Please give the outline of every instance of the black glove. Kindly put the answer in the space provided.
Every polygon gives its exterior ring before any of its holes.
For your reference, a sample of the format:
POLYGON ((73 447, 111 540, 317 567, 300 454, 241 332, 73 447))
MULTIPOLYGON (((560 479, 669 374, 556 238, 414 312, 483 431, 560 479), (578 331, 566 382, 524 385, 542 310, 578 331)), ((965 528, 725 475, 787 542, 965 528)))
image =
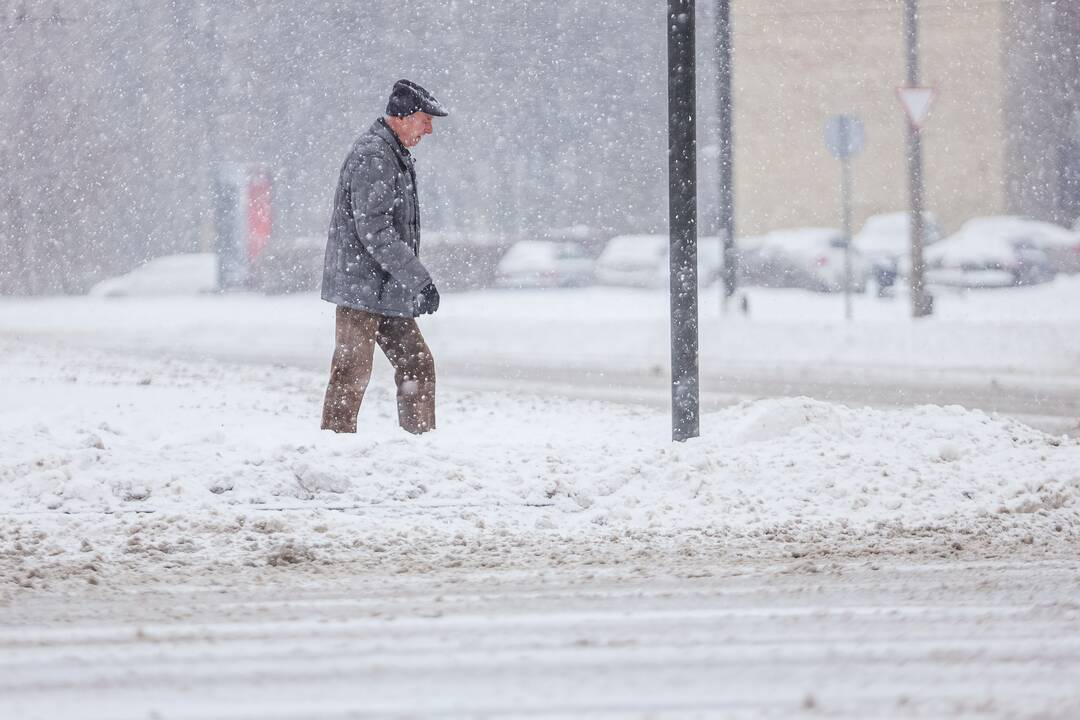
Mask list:
POLYGON ((415 310, 418 315, 427 314, 432 314, 438 310, 440 303, 440 296, 438 291, 433 282, 427 285, 417 296, 414 301, 415 310))

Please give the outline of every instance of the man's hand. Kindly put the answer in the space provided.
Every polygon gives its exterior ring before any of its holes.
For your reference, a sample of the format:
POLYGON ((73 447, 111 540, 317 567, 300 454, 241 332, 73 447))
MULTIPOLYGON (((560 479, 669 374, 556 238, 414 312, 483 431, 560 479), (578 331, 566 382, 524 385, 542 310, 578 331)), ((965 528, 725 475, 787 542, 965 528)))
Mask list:
POLYGON ((432 314, 438 310, 440 303, 440 295, 434 283, 429 283, 414 300, 414 306, 417 314, 432 314))

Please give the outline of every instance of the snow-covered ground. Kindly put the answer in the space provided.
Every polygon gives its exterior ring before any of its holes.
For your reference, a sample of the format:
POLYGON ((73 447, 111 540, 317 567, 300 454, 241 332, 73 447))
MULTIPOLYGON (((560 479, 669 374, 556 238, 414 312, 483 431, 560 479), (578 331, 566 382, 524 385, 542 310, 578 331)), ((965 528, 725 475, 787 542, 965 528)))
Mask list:
POLYGON ((419 557, 424 565, 527 562, 536 553, 650 553, 688 544, 758 553, 813 552, 903 546, 929 532, 973 547, 1072 541, 1080 531, 1076 500, 1080 487, 1080 442, 1037 432, 1016 421, 955 407, 884 410, 850 408, 802 398, 750 402, 704 416, 702 437, 686 444, 670 443, 667 415, 648 408, 500 392, 443 391, 438 432, 412 438, 395 427, 391 388, 376 384, 362 409, 361 432, 352 437, 323 433, 317 424, 324 377, 310 370, 201 361, 154 360, 46 345, 3 349, 0 502, 6 513, 3 541, 22 548, 4 557, 6 575, 36 586, 35 574, 73 564, 83 573, 88 556, 154 565, 169 557, 201 562, 271 562, 283 558, 322 562, 361 558, 410 570, 419 557))
MULTIPOLYGON (((719 291, 713 286, 701 295, 701 334, 704 373, 777 367, 840 374, 855 368, 889 372, 897 378, 923 372, 986 373, 1075 379, 1080 370, 1080 276, 1065 276, 1045 285, 1004 290, 938 291, 934 316, 913 322, 906 296, 881 301, 870 294, 855 296, 854 323, 843 322, 843 295, 749 288, 749 316, 734 308, 721 315, 719 291)), ((577 290, 505 290, 450 294, 437 315, 420 319, 435 350, 457 362, 590 366, 608 368, 666 366, 668 355, 668 303, 666 291, 591 287, 577 290)), ((62 335, 67 339, 155 351, 163 348, 268 359, 316 358, 322 367, 331 342, 332 308, 313 294, 271 297, 238 294, 185 297, 0 299, 0 332, 10 336, 62 335)))
POLYGON ((562 718, 681 720, 687 718, 1075 718, 1080 711, 1077 562, 1016 556, 977 562, 894 559, 752 561, 672 556, 664 567, 640 563, 526 571, 452 569, 427 573, 387 574, 305 565, 237 569, 196 579, 58 593, 37 592, 3 611, 0 639, 0 713, 4 718, 320 720, 354 718, 562 718))
MULTIPOLYGON (((701 299, 701 382, 704 406, 713 409, 760 397, 808 396, 855 406, 908 407, 922 404, 955 405, 1010 414, 1046 431, 1080 434, 1080 277, 1063 277, 1050 284, 1019 289, 939 293, 934 316, 913 322, 907 298, 880 300, 869 295, 855 297, 854 322, 844 323, 842 297, 794 290, 749 289, 749 317, 734 308, 722 315, 718 289, 708 288, 701 299)), ((473 388, 524 389, 609 400, 646 402, 661 409, 669 399, 668 301, 665 291, 586 287, 580 290, 490 291, 448 295, 437 316, 420 319, 438 362, 441 379, 473 388)), ((0 337, 61 340, 67 345, 114 349, 136 354, 297 366, 324 372, 332 349, 332 308, 313 294, 277 297, 240 294, 190 297, 0 299, 0 337)))
MULTIPOLYGON (((749 289, 749 317, 734 308, 722 315, 719 291, 711 287, 701 297, 702 377, 767 374, 809 379, 848 377, 905 382, 939 378, 947 382, 1013 381, 1080 388, 1080 275, 1040 286, 1002 290, 939 293, 934 317, 913 322, 905 296, 883 301, 869 295, 855 296, 855 321, 844 323, 842 296, 791 290, 749 289)), ((420 320, 439 361, 454 371, 480 367, 513 371, 524 366, 608 370, 636 369, 665 374, 669 360, 667 291, 602 288, 574 290, 488 291, 448 295, 437 316, 420 320)), ((271 297, 241 295, 192 297, 0 299, 0 333, 10 337, 53 337, 128 350, 292 363, 323 369, 331 346, 332 308, 312 294, 271 297)))
MULTIPOLYGON (((665 372, 666 307, 662 293, 590 289, 578 291, 451 295, 425 328, 443 374, 436 433, 414 438, 397 429, 390 378, 380 365, 354 436, 335 436, 316 429, 330 347, 330 308, 313 297, 72 298, 0 300, 0 661, 0 717, 263 717, 424 716, 680 716, 716 713, 750 717, 819 713, 859 716, 1013 715, 1041 711, 1066 718, 1080 700, 1069 679, 1079 671, 1076 556, 1080 545, 1080 440, 1034 429, 1012 417, 952 406, 863 407, 797 396, 748 400, 705 414, 700 439, 672 445, 663 408, 541 393, 514 380, 519 368, 540 366, 665 372), (684 689, 654 696, 617 688, 638 685, 648 670, 684 689), (408 672, 436 677, 435 695, 407 700, 408 672), (492 388, 481 389, 453 372, 472 363, 491 369, 492 388), (352 676, 369 689, 372 703, 346 697, 352 676), (876 662, 894 677, 877 687, 866 665, 876 662), (262 684, 272 687, 263 704, 241 704, 262 684), (283 704, 282 673, 303 700, 283 704), (815 666, 853 675, 833 685, 815 666), (734 673, 728 686, 700 668, 734 673), (464 667, 480 672, 451 692, 464 667), (773 594, 771 577, 796 578, 773 594), (759 578, 739 596, 742 574, 759 578), (942 591, 954 571, 961 591, 942 591), (1002 690, 985 689, 982 678, 997 678, 1002 690), (577 685, 567 667, 586 668, 577 685), (231 677, 247 689, 230 695, 231 677)), ((781 292, 754 294, 750 318, 703 310, 703 363, 724 372, 768 365, 809 381, 855 372, 883 383, 926 374, 952 381, 1009 383, 1064 392, 1076 387, 1080 361, 1080 282, 1066 278, 1046 287, 942 298, 935 318, 913 323, 902 303, 860 298, 856 324, 844 325, 840 298, 781 292)))

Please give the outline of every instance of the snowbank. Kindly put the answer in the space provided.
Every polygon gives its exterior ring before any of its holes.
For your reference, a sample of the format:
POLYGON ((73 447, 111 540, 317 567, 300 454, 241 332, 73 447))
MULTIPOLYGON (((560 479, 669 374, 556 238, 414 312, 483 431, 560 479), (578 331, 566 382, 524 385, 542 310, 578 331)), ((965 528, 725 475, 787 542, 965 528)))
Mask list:
POLYGON ((218 275, 218 257, 216 253, 195 253, 164 256, 153 259, 126 274, 105 279, 95 284, 89 291, 89 295, 97 297, 148 296, 163 295, 185 295, 216 292, 219 288, 218 275))
POLYGON ((888 411, 844 407, 801 398, 746 403, 703 417, 703 437, 685 444, 670 444, 667 415, 643 408, 504 393, 441 392, 438 432, 414 438, 396 428, 390 378, 376 374, 356 436, 336 436, 317 430, 323 374, 295 369, 145 359, 25 344, 3 347, 0 420, 0 573, 31 585, 51 567, 93 575, 114 562, 136 571, 214 563, 345 562, 407 568, 546 562, 616 562, 669 552, 768 553, 937 551, 1027 543, 1074 548, 1080 532, 1080 442, 1045 435, 1011 420, 953 407, 888 411))

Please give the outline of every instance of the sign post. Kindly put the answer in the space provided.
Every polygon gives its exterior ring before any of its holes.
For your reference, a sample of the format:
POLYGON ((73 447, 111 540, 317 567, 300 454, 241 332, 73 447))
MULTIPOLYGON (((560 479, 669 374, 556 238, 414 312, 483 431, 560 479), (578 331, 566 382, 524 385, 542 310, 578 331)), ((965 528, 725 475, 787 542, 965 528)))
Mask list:
POLYGON ((830 153, 841 161, 842 226, 844 254, 844 272, 845 318, 849 321, 853 318, 852 301, 852 288, 853 284, 851 251, 852 237, 852 203, 853 187, 851 167, 851 158, 859 153, 863 147, 865 134, 862 121, 857 116, 841 114, 833 117, 827 122, 825 130, 825 141, 830 153))
POLYGON ((672 396, 672 437, 676 442, 699 436, 698 296, 697 265, 696 138, 695 0, 667 0, 668 54, 669 173, 670 299, 672 396))
POLYGON ((919 81, 918 32, 918 0, 905 0, 905 30, 907 57, 907 84, 898 89, 898 95, 908 117, 908 157, 911 210, 911 270, 910 274, 912 313, 915 318, 931 315, 933 307, 933 297, 925 291, 923 247, 925 243, 923 166, 921 139, 921 128, 933 98, 933 89, 920 87, 919 81))

